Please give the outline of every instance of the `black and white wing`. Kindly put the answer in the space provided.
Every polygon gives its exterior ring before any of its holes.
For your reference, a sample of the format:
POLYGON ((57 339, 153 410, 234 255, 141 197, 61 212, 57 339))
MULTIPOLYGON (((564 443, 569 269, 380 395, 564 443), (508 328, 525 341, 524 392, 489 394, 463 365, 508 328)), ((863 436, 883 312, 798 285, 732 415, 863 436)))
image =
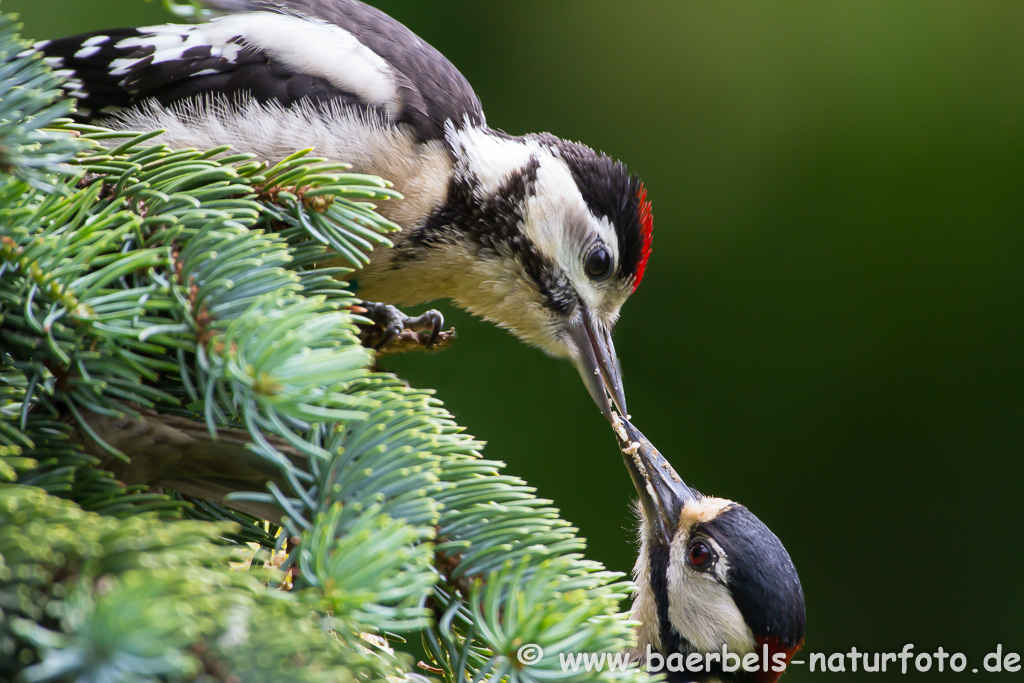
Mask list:
POLYGON ((96 119, 152 100, 164 105, 212 94, 231 100, 242 96, 287 107, 303 101, 313 105, 342 105, 371 109, 393 123, 407 123, 419 140, 443 139, 445 123, 484 125, 480 103, 468 82, 445 57, 393 18, 355 0, 215 0, 209 4, 228 13, 204 23, 188 25, 172 24, 104 31, 39 43, 50 65, 70 76, 69 93, 79 100, 80 119, 96 119))

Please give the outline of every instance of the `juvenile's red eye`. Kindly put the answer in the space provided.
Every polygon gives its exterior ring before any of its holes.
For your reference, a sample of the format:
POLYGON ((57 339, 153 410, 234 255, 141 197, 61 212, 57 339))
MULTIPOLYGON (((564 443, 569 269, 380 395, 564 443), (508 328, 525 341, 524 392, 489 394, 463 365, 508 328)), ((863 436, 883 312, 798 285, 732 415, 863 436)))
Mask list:
POLYGON ((712 553, 707 544, 702 541, 698 541, 691 545, 688 552, 688 561, 690 565, 696 568, 704 567, 712 558, 712 553))

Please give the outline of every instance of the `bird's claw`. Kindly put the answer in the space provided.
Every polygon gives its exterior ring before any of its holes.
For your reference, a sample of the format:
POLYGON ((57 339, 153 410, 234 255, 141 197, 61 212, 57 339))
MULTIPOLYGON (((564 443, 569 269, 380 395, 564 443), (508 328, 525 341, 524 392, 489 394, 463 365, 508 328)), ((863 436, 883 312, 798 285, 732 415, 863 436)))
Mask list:
POLYGON ((429 331, 430 333, 427 341, 425 345, 426 348, 432 348, 436 343, 444 324, 444 317, 437 309, 431 309, 414 318, 406 317, 405 324, 405 329, 409 329, 415 331, 429 331))
POLYGON ((375 329, 368 336, 367 341, 378 335, 371 334, 379 329, 379 337, 373 345, 374 350, 381 350, 396 340, 403 331, 408 330, 416 332, 429 331, 429 336, 424 347, 429 348, 434 346, 440 334, 444 324, 444 316, 438 311, 433 309, 415 317, 410 317, 394 306, 375 302, 363 302, 362 306, 366 311, 365 317, 373 321, 375 329))

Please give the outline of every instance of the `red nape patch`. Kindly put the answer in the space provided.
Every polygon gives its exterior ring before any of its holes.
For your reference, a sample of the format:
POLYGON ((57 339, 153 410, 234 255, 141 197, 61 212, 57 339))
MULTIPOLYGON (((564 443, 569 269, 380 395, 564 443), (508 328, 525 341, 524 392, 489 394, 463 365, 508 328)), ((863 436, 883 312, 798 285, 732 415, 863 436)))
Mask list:
POLYGON ((651 204, 647 199, 647 190, 641 182, 636 194, 639 201, 639 208, 638 212, 642 238, 643 238, 641 255, 638 263, 634 280, 633 292, 638 287, 643 278, 651 250, 652 241, 653 223, 651 204))
POLYGON ((794 655, 804 645, 802 640, 794 646, 788 648, 775 637, 763 637, 757 636, 756 641, 760 649, 758 653, 760 668, 754 675, 758 683, 775 683, 783 674, 786 666, 788 666, 794 655))

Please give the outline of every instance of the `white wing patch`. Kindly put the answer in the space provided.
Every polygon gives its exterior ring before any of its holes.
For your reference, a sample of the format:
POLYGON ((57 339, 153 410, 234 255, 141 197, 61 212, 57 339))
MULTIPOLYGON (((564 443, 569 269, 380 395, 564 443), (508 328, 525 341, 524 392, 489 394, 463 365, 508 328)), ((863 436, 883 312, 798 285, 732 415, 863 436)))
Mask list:
POLYGON ((326 22, 284 15, 265 13, 253 13, 225 17, 217 22, 225 31, 243 36, 246 42, 265 51, 300 72, 325 78, 341 89, 354 93, 370 104, 398 108, 396 78, 385 60, 361 43, 352 34, 338 26, 326 22))
POLYGON ((207 29, 213 22, 201 25, 177 25, 171 24, 138 28, 142 35, 120 40, 115 45, 116 49, 125 50, 150 47, 155 49, 151 55, 114 59, 109 63, 111 76, 124 76, 142 60, 150 57, 152 63, 156 64, 180 60, 186 51, 198 47, 210 47, 210 56, 233 61, 242 47, 238 43, 230 42, 235 36, 222 37, 211 34, 207 29))
POLYGON ((100 52, 101 48, 98 46, 86 46, 77 51, 73 56, 77 59, 85 59, 95 55, 100 52))
MULTIPOLYGON (((388 63, 341 27, 319 20, 267 12, 251 12, 220 17, 199 25, 162 25, 139 28, 143 35, 121 40, 116 45, 120 49, 155 47, 151 63, 160 63, 182 59, 185 53, 192 48, 206 46, 211 47, 211 56, 233 61, 243 46, 250 46, 263 52, 297 72, 326 79, 341 90, 355 95, 368 104, 394 111, 400 108, 396 78, 388 63)), ((111 74, 115 76, 125 75, 138 62, 139 58, 125 58, 111 61, 111 74)))

